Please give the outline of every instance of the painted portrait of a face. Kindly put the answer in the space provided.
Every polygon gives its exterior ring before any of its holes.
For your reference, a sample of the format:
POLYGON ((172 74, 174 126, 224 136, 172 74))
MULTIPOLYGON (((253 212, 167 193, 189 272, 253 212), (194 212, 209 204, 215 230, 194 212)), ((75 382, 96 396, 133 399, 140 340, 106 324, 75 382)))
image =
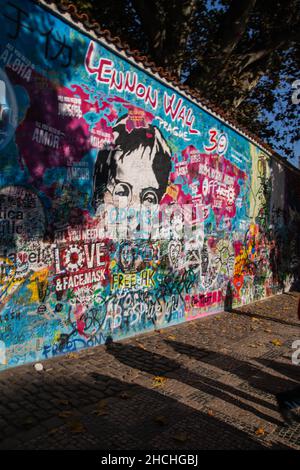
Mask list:
POLYGON ((159 204, 166 190, 171 169, 171 152, 159 129, 151 124, 146 127, 136 128, 128 132, 126 125, 127 115, 118 121, 113 129, 114 139, 114 150, 103 150, 99 151, 95 165, 93 184, 93 205, 96 212, 99 205, 104 203, 118 207, 142 206, 147 207, 159 204))

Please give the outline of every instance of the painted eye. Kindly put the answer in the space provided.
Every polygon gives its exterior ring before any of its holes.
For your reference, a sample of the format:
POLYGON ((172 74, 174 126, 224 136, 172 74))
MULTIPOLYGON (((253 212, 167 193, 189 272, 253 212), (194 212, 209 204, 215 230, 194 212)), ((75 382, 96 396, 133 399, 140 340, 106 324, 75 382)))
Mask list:
POLYGON ((143 195, 142 198, 142 204, 149 205, 159 204, 158 203, 158 197, 155 191, 151 190, 146 190, 143 195))
POLYGON ((127 183, 119 182, 121 183, 117 183, 113 191, 113 201, 115 206, 123 207, 127 207, 130 203, 131 197, 131 188, 129 184, 127 183))
POLYGON ((114 196, 121 197, 126 197, 128 198, 130 194, 130 187, 125 183, 119 183, 115 186, 114 191, 114 196))

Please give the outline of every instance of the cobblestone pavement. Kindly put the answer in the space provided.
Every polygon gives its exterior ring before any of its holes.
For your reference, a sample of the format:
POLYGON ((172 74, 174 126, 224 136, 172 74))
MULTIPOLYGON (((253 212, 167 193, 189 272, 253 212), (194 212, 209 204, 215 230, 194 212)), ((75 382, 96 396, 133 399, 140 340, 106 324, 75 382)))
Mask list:
POLYGON ((231 313, 223 313, 137 337, 107 346, 103 346, 43 361, 44 370, 37 373, 32 364, 4 371, 0 375, 0 449, 163 449, 300 449, 300 415, 292 427, 284 428, 275 404, 274 393, 294 387, 300 380, 300 366, 293 365, 291 360, 293 340, 300 339, 300 324, 296 313, 300 294, 294 292, 277 296, 243 307, 231 313))

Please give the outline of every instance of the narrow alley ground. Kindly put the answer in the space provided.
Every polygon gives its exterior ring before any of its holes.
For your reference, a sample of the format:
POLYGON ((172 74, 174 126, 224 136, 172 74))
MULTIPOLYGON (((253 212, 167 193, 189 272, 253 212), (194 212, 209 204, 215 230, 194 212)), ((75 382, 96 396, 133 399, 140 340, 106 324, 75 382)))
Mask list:
POLYGON ((177 449, 300 449, 300 417, 291 428, 285 428, 276 407, 274 393, 291 388, 300 383, 300 365, 292 365, 293 342, 300 339, 300 323, 296 316, 300 293, 293 292, 280 295, 243 307, 231 313, 223 313, 112 344, 108 347, 102 346, 43 361, 44 370, 37 373, 32 364, 4 371, 0 375, 0 449, 177 449))

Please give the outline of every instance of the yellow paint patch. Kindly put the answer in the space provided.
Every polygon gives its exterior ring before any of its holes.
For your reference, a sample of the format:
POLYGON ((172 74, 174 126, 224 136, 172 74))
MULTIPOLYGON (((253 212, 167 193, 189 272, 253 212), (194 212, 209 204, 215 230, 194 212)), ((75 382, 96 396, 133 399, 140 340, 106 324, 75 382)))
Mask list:
POLYGON ((30 275, 28 288, 31 292, 30 302, 39 302, 45 297, 48 284, 48 268, 46 268, 36 272, 31 276, 30 275))

